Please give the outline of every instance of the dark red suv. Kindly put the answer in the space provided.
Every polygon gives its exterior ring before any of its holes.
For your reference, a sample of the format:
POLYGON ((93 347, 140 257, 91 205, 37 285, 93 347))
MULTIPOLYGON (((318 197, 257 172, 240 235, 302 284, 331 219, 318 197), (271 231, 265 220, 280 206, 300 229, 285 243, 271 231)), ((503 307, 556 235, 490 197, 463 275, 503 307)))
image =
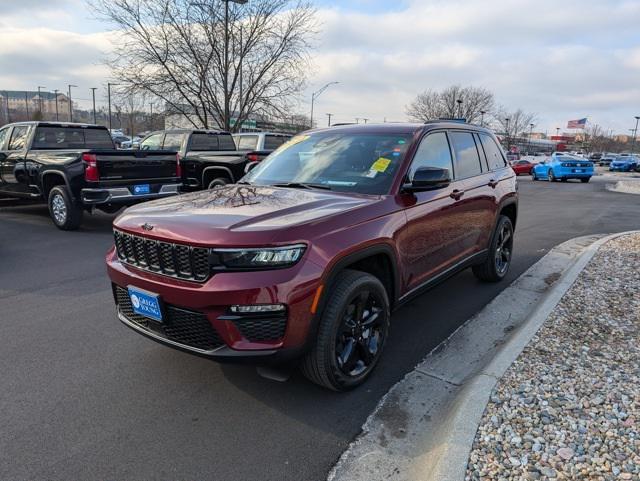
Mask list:
POLYGON ((469 266, 483 281, 500 281, 509 271, 517 213, 516 179, 492 133, 484 128, 456 122, 433 122, 425 124, 354 125, 312 131, 291 139, 236 184, 130 207, 114 223, 115 245, 106 259, 120 320, 129 327, 163 344, 221 361, 249 361, 263 365, 301 358, 302 371, 315 383, 340 391, 360 385, 375 368, 387 340, 391 311, 426 288, 469 266))

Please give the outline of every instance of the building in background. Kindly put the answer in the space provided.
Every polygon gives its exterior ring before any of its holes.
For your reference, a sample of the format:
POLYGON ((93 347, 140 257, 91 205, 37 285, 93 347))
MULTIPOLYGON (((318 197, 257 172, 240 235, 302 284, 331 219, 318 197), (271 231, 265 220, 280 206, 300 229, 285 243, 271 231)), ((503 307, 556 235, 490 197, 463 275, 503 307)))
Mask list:
MULTIPOLYGON (((44 118, 50 119, 55 118, 56 110, 56 94, 51 92, 23 91, 0 90, 0 117, 4 122, 22 120, 27 120, 32 119, 34 114, 38 112, 42 112, 44 118)), ((66 115, 69 109, 69 97, 61 93, 57 93, 57 108, 59 113, 62 118, 66 115)))

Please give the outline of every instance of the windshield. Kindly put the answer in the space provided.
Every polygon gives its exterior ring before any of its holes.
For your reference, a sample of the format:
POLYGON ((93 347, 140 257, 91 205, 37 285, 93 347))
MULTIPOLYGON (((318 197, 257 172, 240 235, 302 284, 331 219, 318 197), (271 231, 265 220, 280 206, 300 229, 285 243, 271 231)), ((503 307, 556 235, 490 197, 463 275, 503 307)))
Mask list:
POLYGON ((323 132, 307 135, 296 136, 278 149, 246 176, 243 181, 259 185, 268 185, 292 183, 321 185, 337 191, 377 195, 388 193, 394 177, 403 160, 411 138, 409 134, 392 135, 367 133, 363 134, 323 132))

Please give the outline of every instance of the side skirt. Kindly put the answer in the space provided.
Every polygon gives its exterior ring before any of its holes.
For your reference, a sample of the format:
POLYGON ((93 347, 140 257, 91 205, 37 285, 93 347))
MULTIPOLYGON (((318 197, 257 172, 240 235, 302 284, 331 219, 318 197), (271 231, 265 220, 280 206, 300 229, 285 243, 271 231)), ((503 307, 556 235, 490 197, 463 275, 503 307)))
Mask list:
POLYGON ((485 249, 461 261, 442 272, 438 274, 421 285, 414 288, 399 298, 394 307, 394 311, 406 303, 454 275, 471 266, 482 263, 486 260, 488 253, 488 249, 485 249))

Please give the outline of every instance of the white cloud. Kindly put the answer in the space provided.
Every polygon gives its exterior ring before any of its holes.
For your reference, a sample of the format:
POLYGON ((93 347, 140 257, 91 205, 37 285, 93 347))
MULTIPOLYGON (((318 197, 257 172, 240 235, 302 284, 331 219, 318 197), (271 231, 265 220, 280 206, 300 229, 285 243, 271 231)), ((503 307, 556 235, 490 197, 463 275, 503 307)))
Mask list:
MULTIPOLYGON (((317 119, 331 111, 336 121, 353 121, 355 117, 403 120, 405 107, 417 93, 427 88, 442 88, 454 83, 486 87, 495 93, 498 101, 512 108, 521 107, 538 113, 542 126, 551 130, 568 119, 585 116, 608 127, 626 131, 629 119, 640 112, 639 72, 640 68, 640 37, 636 31, 640 20, 640 2, 621 0, 504 0, 497 2, 474 0, 412 0, 396 5, 393 11, 383 12, 378 1, 361 0, 361 11, 344 10, 337 1, 335 8, 322 8, 319 13, 323 26, 314 55, 315 68, 302 107, 306 109, 312 91, 331 81, 342 82, 323 94, 316 107, 317 119)), ((2 41, 0 45, 0 88, 32 89, 39 85, 63 89, 67 83, 75 83, 88 92, 89 87, 103 85, 109 72, 100 62, 111 47, 108 33, 86 33, 89 13, 82 0, 56 0, 68 6, 53 16, 33 8, 14 11, 2 20, 2 41)))

